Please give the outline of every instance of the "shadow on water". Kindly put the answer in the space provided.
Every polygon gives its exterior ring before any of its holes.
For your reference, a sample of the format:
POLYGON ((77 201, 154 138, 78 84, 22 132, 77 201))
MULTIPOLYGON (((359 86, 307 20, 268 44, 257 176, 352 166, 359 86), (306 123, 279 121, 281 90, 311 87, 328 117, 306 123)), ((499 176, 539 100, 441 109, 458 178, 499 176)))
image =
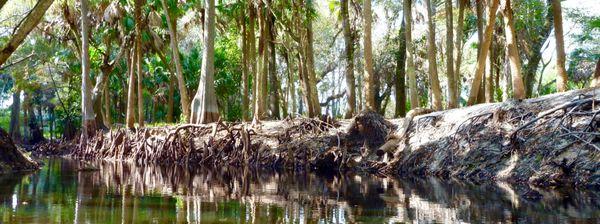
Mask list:
POLYGON ((534 223, 579 222, 597 223, 600 219, 600 192, 546 191, 538 190, 543 197, 538 200, 526 200, 519 195, 520 188, 501 183, 475 185, 454 181, 444 181, 432 178, 395 179, 361 175, 336 175, 320 176, 309 173, 295 174, 248 170, 207 169, 191 169, 175 166, 136 166, 128 163, 101 161, 84 163, 65 159, 50 159, 42 170, 31 174, 7 175, 0 176, 0 222, 11 223, 85 222, 98 223, 131 223, 135 222, 178 223, 192 222, 213 223, 313 223, 321 222, 346 223, 364 222, 375 223, 415 222, 507 222, 534 223), (89 167, 100 169, 95 171, 89 167))

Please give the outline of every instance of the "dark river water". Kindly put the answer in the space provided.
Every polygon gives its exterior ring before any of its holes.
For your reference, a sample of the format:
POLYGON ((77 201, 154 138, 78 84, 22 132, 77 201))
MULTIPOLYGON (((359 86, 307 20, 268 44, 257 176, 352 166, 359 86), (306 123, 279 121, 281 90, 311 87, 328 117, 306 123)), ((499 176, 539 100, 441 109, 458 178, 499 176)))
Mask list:
POLYGON ((119 162, 80 162, 64 159, 49 159, 43 169, 33 173, 0 175, 0 223, 499 223, 600 223, 600 192, 589 191, 577 192, 558 190, 547 191, 536 189, 542 197, 536 200, 526 199, 521 196, 522 188, 500 183, 477 185, 434 179, 396 179, 362 175, 323 175, 258 172, 250 170, 197 169, 191 170, 180 167, 136 166, 119 162), (90 167, 100 169, 95 172, 90 167))

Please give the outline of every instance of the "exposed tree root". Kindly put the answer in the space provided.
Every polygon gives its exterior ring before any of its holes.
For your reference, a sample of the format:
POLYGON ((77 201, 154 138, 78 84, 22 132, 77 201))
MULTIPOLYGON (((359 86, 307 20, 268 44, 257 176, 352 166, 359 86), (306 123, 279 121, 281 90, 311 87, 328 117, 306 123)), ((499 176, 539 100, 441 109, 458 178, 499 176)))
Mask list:
POLYGON ((597 89, 568 92, 525 101, 489 104, 431 113, 425 109, 410 111, 408 118, 389 121, 373 112, 362 112, 352 120, 337 121, 327 117, 318 119, 300 118, 277 121, 265 121, 258 125, 219 122, 207 125, 182 125, 173 127, 149 128, 135 130, 117 129, 104 133, 99 133, 85 144, 81 144, 68 153, 75 157, 89 159, 131 160, 137 163, 171 163, 208 166, 265 168, 299 170, 319 169, 324 171, 363 170, 388 175, 400 175, 405 173, 451 177, 473 181, 502 180, 531 183, 545 186, 568 185, 600 187, 600 143, 598 98, 597 89))

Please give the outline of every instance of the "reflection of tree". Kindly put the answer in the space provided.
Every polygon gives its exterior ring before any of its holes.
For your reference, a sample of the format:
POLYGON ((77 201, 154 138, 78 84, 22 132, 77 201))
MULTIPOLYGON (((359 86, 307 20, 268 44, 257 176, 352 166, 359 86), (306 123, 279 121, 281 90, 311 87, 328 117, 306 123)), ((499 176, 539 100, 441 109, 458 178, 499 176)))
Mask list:
POLYGON ((66 160, 50 160, 40 172, 23 176, 0 176, 0 209, 4 214, 0 222, 21 222, 27 218, 27 222, 70 222, 74 221, 99 223, 114 222, 130 223, 137 222, 197 222, 272 223, 290 222, 294 223, 337 222, 427 222, 471 222, 523 220, 533 223, 556 222, 570 217, 591 218, 600 206, 595 198, 600 198, 597 192, 540 191, 544 197, 539 203, 523 199, 518 196, 531 189, 500 184, 476 185, 430 178, 426 179, 410 178, 401 180, 364 175, 317 175, 313 173, 277 173, 264 170, 215 168, 201 167, 194 170, 184 166, 138 166, 130 163, 105 161, 77 162, 66 160), (17 199, 16 209, 12 211, 13 192, 17 199), (99 168, 97 172, 84 171, 86 167, 99 168))

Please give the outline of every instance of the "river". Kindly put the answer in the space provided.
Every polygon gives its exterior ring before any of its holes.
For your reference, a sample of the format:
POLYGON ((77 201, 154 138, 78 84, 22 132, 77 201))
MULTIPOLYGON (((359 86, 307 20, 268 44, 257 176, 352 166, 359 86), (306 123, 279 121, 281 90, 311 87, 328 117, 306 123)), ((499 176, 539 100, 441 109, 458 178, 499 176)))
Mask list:
POLYGON ((404 223, 563 223, 567 222, 588 223, 600 223, 600 191, 547 190, 535 189, 539 197, 527 199, 519 194, 527 186, 513 186, 503 183, 472 184, 449 180, 411 178, 403 179, 386 178, 369 175, 319 175, 311 173, 280 173, 265 171, 206 168, 190 169, 178 166, 138 166, 123 162, 97 161, 80 162, 68 159, 48 159, 41 170, 31 173, 0 175, 0 223, 404 223))

